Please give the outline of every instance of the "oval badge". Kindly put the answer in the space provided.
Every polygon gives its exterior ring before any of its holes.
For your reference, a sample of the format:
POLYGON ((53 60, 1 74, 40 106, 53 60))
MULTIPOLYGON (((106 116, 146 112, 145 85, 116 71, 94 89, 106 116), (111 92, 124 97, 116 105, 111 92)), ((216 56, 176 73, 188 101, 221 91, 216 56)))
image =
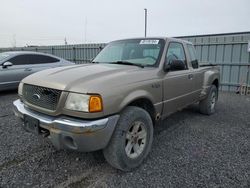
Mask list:
POLYGON ((31 97, 36 100, 40 100, 40 98, 41 98, 39 94, 35 94, 31 97))

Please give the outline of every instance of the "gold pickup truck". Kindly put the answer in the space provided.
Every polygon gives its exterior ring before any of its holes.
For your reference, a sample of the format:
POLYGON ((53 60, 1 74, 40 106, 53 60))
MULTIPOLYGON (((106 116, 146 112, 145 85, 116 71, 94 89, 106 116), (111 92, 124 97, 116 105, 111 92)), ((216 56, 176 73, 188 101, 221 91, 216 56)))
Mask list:
POLYGON ((56 68, 39 72, 29 76, 21 81, 18 92, 21 99, 14 101, 16 116, 20 118, 22 126, 28 131, 49 138, 55 147, 59 149, 68 149, 86 152, 98 150, 103 150, 104 157, 114 167, 125 171, 129 171, 140 165, 150 151, 153 139, 154 126, 160 121, 172 113, 182 109, 191 104, 199 102, 201 113, 209 115, 214 113, 218 97, 219 77, 219 68, 211 65, 199 66, 193 45, 189 42, 172 38, 137 38, 116 41, 109 43, 96 57, 91 63, 74 66, 56 68))

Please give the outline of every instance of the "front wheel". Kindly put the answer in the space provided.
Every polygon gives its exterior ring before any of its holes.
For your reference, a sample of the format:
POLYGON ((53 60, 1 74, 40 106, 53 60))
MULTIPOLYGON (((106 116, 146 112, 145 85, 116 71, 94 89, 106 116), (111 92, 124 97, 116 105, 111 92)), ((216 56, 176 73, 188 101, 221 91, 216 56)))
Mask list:
POLYGON ((129 171, 137 167, 141 164, 148 154, 151 148, 152 143, 153 139, 153 124, 150 115, 144 110, 140 108, 132 106, 129 106, 122 112, 119 120, 117 124, 116 128, 108 145, 103 151, 104 156, 108 163, 112 166, 121 170, 125 171, 129 171))
POLYGON ((218 90, 216 86, 214 85, 213 84, 210 88, 209 92, 206 98, 201 101, 200 102, 199 107, 200 105, 200 112, 203 114, 210 115, 214 113, 215 113, 216 101, 217 103, 218 95, 218 90))

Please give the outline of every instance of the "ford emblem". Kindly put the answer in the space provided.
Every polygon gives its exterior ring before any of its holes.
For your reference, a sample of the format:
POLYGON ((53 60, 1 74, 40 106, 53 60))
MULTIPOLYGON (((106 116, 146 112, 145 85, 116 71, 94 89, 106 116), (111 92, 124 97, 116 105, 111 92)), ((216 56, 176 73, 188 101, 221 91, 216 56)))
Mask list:
POLYGON ((31 97, 33 97, 33 99, 37 100, 41 100, 39 99, 41 98, 39 94, 35 94, 31 97))

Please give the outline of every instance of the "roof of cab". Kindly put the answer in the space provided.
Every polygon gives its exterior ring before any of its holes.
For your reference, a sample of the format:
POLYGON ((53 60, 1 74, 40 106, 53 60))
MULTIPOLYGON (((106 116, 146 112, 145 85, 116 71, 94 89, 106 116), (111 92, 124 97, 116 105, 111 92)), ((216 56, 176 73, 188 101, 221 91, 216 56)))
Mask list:
POLYGON ((140 37, 138 38, 125 38, 125 39, 110 41, 113 42, 119 41, 130 40, 134 40, 132 39, 137 40, 155 40, 153 39, 159 40, 161 39, 167 41, 174 41, 188 44, 192 44, 192 43, 186 40, 178 39, 179 38, 167 37, 140 37))

